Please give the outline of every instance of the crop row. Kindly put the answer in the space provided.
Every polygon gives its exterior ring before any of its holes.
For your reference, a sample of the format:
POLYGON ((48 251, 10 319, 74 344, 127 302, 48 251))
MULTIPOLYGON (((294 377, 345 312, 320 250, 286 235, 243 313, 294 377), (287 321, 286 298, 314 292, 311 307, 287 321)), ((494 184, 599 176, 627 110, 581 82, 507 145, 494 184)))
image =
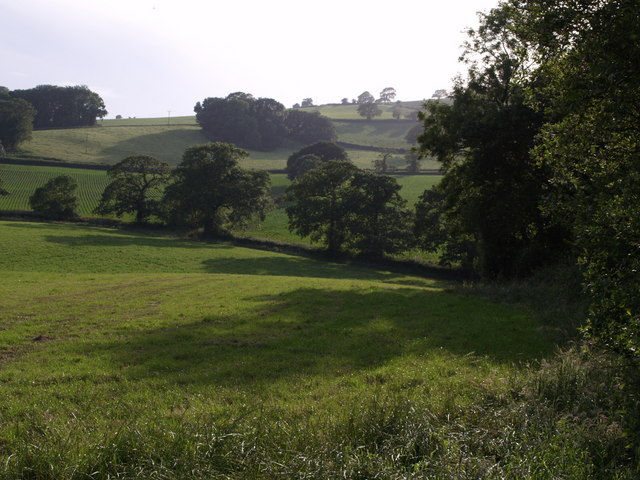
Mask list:
POLYGON ((92 215, 92 211, 97 205, 104 189, 109 182, 105 171, 70 169, 58 167, 36 167, 20 165, 2 165, 0 167, 0 176, 4 189, 11 193, 7 196, 0 196, 0 210, 30 210, 29 198, 37 188, 56 176, 64 174, 71 176, 78 182, 77 196, 80 204, 79 213, 83 215, 92 215))

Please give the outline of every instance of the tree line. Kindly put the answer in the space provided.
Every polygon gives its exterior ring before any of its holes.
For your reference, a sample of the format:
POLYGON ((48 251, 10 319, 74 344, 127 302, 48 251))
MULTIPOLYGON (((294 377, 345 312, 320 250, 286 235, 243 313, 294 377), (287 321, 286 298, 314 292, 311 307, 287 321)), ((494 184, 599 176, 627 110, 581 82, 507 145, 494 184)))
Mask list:
POLYGON ((89 126, 95 125, 97 119, 107 115, 104 102, 100 96, 85 86, 70 86, 64 87, 49 85, 41 85, 31 89, 17 90, 12 91, 4 87, 0 87, 0 143, 7 151, 14 151, 21 143, 30 139, 33 128, 63 128, 89 126))
POLYGON ((282 104, 271 98, 256 98, 249 93, 235 92, 224 98, 218 97, 209 97, 195 105, 196 119, 208 139, 214 142, 232 143, 242 148, 261 151, 272 151, 283 145, 288 140, 304 143, 310 143, 318 141, 333 141, 336 137, 336 131, 330 119, 315 112, 306 112, 294 109, 288 111, 282 104))
POLYGON ((450 95, 453 103, 429 103, 420 116, 423 128, 417 140, 420 152, 438 157, 445 175, 440 184, 424 193, 418 204, 416 234, 423 249, 442 252, 443 262, 459 262, 487 278, 511 277, 525 274, 540 266, 568 259, 580 266, 591 303, 589 319, 585 331, 591 339, 631 358, 640 357, 640 181, 640 39, 636 22, 640 15, 640 3, 635 0, 572 1, 532 0, 505 0, 487 14, 482 15, 479 27, 470 30, 463 57, 469 67, 466 78, 458 79, 450 95))

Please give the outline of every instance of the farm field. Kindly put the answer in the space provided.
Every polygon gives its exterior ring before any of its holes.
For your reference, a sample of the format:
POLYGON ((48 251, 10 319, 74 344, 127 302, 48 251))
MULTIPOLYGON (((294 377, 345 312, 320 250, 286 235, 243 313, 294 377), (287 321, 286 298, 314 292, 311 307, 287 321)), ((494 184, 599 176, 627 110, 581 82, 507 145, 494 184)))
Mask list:
MULTIPOLYGON (((304 471, 315 478, 332 478, 350 465, 376 465, 388 473, 428 471, 427 458, 448 453, 433 449, 437 433, 424 436, 417 451, 409 443, 395 452, 375 453, 376 435, 383 439, 397 421, 429 421, 417 408, 428 409, 435 418, 474 403, 479 395, 478 385, 518 375, 526 365, 552 353, 555 347, 530 311, 451 291, 452 284, 383 270, 367 269, 215 243, 204 243, 133 231, 39 223, 0 221, 0 325, 0 478, 274 478, 303 478, 304 471)), ((455 443, 442 447, 457 459, 455 443)))
MULTIPOLYGON (((79 185, 77 194, 80 202, 80 216, 94 216, 93 211, 100 199, 102 192, 108 183, 108 178, 105 171, 70 168, 0 164, 0 175, 5 187, 11 194, 7 196, 0 196, 0 210, 30 210, 28 200, 35 189, 57 175, 66 174, 75 178, 79 185)), ((245 236, 287 243, 310 244, 307 240, 301 239, 288 231, 288 221, 283 208, 279 208, 269 213, 262 224, 252 226, 239 234, 245 236)), ((428 175, 397 175, 397 180, 402 186, 401 193, 410 205, 414 204, 423 191, 438 182, 441 177, 428 175)), ((272 195, 277 196, 282 195, 290 182, 285 174, 271 174, 272 188, 272 195)))
MULTIPOLYGON (((19 157, 53 159, 68 162, 98 164, 113 164, 133 154, 144 154, 153 156, 171 165, 178 164, 184 151, 190 145, 206 143, 207 139, 202 134, 194 116, 165 118, 137 118, 99 121, 97 126, 89 128, 42 130, 33 131, 32 141, 23 144, 19 157)), ((371 121, 365 121, 357 114, 355 105, 328 105, 305 110, 317 110, 334 120, 339 141, 363 146, 389 148, 410 148, 404 137, 414 123, 405 120, 396 122, 391 116, 392 105, 380 105, 385 114, 371 121)), ((250 156, 244 163, 245 168, 266 169, 283 169, 290 154, 302 146, 292 143, 272 152, 251 151, 250 156)), ((347 149, 352 161, 361 168, 371 168, 379 154, 374 151, 347 149)), ((395 167, 404 168, 406 162, 400 154, 389 161, 395 167)), ((404 109, 408 113, 421 108, 421 102, 406 102, 404 109)), ((422 168, 427 169, 439 168, 436 161, 428 159, 422 162, 422 168)))

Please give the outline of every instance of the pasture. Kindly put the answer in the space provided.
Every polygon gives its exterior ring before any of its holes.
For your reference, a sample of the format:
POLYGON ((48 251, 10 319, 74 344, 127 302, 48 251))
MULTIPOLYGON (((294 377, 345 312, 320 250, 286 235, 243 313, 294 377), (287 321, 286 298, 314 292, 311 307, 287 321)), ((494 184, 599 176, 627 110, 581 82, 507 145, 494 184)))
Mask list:
POLYGON ((451 284, 382 270, 367 269, 215 243, 205 243, 134 231, 39 223, 1 221, 0 226, 0 325, 0 478, 272 478, 279 475, 289 478, 332 478, 344 471, 347 478, 359 478, 351 468, 375 468, 395 479, 394 473, 429 472, 426 459, 458 452, 455 444, 440 447, 437 431, 404 444, 398 436, 397 451, 376 451, 403 421, 443 418, 480 398, 479 384, 496 384, 519 373, 526 365, 552 353, 554 346, 530 311, 451 291, 451 284))

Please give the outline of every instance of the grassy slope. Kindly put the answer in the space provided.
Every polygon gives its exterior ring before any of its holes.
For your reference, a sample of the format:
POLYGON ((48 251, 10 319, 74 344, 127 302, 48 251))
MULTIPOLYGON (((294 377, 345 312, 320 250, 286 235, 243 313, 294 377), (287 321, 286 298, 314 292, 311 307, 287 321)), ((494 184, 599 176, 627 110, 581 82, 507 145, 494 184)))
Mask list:
POLYGON ((194 429, 204 417, 214 422, 251 415, 259 422, 277 418, 342 418, 364 399, 398 394, 407 399, 428 399, 434 409, 472 401, 471 385, 486 379, 513 375, 519 364, 550 353, 553 347, 527 312, 487 301, 446 292, 446 284, 384 271, 375 271, 220 244, 207 244, 134 232, 41 223, 0 222, 0 289, 0 386, 0 473, 44 462, 51 478, 63 478, 75 462, 92 461, 118 442, 114 431, 147 431, 150 426, 163 436, 179 422, 194 429), (61 444, 66 456, 57 455, 61 444))
MULTIPOLYGON (((527 366, 543 356, 550 357, 554 347, 546 335, 551 326, 540 324, 529 310, 500 304, 433 280, 218 244, 208 244, 146 233, 44 223, 0 222, 0 410, 0 479, 162 478, 171 479, 361 478, 587 480, 630 480, 637 477, 628 438, 637 438, 637 426, 622 411, 638 411, 638 402, 621 402, 624 366, 570 352, 534 368, 527 366)), ((541 305, 556 294, 543 277, 541 305)))
MULTIPOLYGON (((87 128, 34 131, 32 140, 23 146, 22 155, 58 159, 70 162, 81 162, 103 164, 113 164, 132 154, 149 154, 172 165, 179 163, 183 152, 188 146, 206 142, 193 116, 187 117, 107 120, 101 121, 95 128, 87 128)), ((345 122, 339 120, 363 120, 357 113, 355 105, 329 105, 305 110, 316 110, 335 120, 339 141, 361 145, 390 148, 410 148, 403 138, 414 123, 394 121, 391 115, 392 105, 381 105, 384 114, 369 122, 345 122)), ((285 167, 287 157, 301 146, 290 145, 273 152, 252 152, 245 164, 246 168, 269 169, 281 169, 285 167)), ((349 153, 354 163, 362 168, 371 168, 378 154, 374 152, 350 149, 349 153)), ((420 102, 407 102, 404 110, 408 113, 420 108, 420 102)), ((389 162, 403 168, 406 161, 399 155, 389 162)), ((438 168, 434 161, 428 160, 422 163, 423 168, 438 168)))

